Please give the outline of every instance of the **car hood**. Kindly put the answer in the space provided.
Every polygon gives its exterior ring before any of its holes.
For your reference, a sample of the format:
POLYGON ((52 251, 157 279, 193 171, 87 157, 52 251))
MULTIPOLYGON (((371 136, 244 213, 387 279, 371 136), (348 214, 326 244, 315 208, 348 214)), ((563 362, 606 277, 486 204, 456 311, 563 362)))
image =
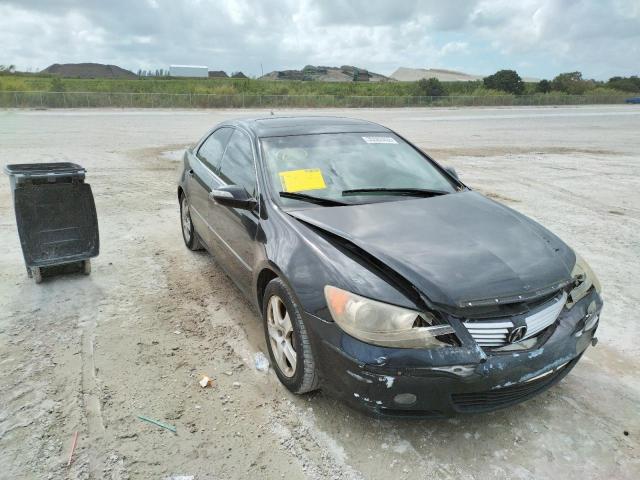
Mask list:
POLYGON ((532 220, 475 192, 467 191, 435 197, 338 207, 313 208, 287 212, 295 218, 345 239, 376 258, 418 288, 431 302, 461 308, 485 304, 506 303, 535 297, 555 290, 570 280, 575 257, 573 251, 556 236, 532 220))

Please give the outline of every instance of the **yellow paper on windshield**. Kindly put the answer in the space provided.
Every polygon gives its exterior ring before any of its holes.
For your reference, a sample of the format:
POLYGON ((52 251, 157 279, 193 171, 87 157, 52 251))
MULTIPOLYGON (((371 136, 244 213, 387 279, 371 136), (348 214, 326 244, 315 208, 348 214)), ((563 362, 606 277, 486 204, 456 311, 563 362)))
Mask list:
POLYGON ((310 190, 325 189, 326 185, 322 173, 320 169, 303 169, 301 170, 295 170, 279 172, 280 179, 282 184, 283 191, 288 192, 296 192, 310 190))

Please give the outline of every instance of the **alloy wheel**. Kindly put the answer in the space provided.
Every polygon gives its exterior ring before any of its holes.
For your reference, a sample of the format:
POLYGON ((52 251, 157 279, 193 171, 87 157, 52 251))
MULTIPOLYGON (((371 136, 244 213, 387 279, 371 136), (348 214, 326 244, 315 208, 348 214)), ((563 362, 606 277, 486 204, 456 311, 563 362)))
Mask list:
POLYGON ((297 359, 297 355, 293 341, 294 332, 290 317, 285 305, 279 296, 273 295, 269 300, 267 312, 267 329, 272 352, 281 373, 287 377, 293 377, 296 371, 297 359))
POLYGON ((182 200, 181 207, 182 205, 181 212, 181 217, 183 234, 186 242, 190 242, 192 233, 192 226, 188 203, 186 198, 183 194, 182 200))

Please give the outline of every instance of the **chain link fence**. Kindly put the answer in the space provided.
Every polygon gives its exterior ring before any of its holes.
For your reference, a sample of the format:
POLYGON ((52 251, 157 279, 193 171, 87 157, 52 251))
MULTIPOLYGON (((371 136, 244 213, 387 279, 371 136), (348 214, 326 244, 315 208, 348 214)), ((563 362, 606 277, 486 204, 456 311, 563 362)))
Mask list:
POLYGON ((238 94, 228 95, 206 94, 136 93, 80 92, 24 92, 2 91, 0 95, 0 108, 335 108, 376 108, 498 106, 582 105, 601 104, 621 104, 628 96, 622 95, 564 95, 542 94, 537 95, 471 96, 360 96, 334 95, 260 95, 238 94))

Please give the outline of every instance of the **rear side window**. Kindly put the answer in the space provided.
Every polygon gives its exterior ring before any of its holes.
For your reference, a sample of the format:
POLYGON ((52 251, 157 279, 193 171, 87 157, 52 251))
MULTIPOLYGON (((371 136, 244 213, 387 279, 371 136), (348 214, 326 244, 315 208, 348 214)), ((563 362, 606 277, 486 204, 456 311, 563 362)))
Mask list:
POLYGON ((236 129, 233 134, 225 151, 221 169, 220 176, 227 184, 232 184, 244 187, 250 195, 256 196, 256 177, 253 157, 251 143, 249 137, 236 129))
POLYGON ((227 128, 223 127, 215 131, 207 138, 198 151, 198 158, 204 163, 213 171, 217 173, 220 167, 225 148, 233 132, 233 128, 227 128))

